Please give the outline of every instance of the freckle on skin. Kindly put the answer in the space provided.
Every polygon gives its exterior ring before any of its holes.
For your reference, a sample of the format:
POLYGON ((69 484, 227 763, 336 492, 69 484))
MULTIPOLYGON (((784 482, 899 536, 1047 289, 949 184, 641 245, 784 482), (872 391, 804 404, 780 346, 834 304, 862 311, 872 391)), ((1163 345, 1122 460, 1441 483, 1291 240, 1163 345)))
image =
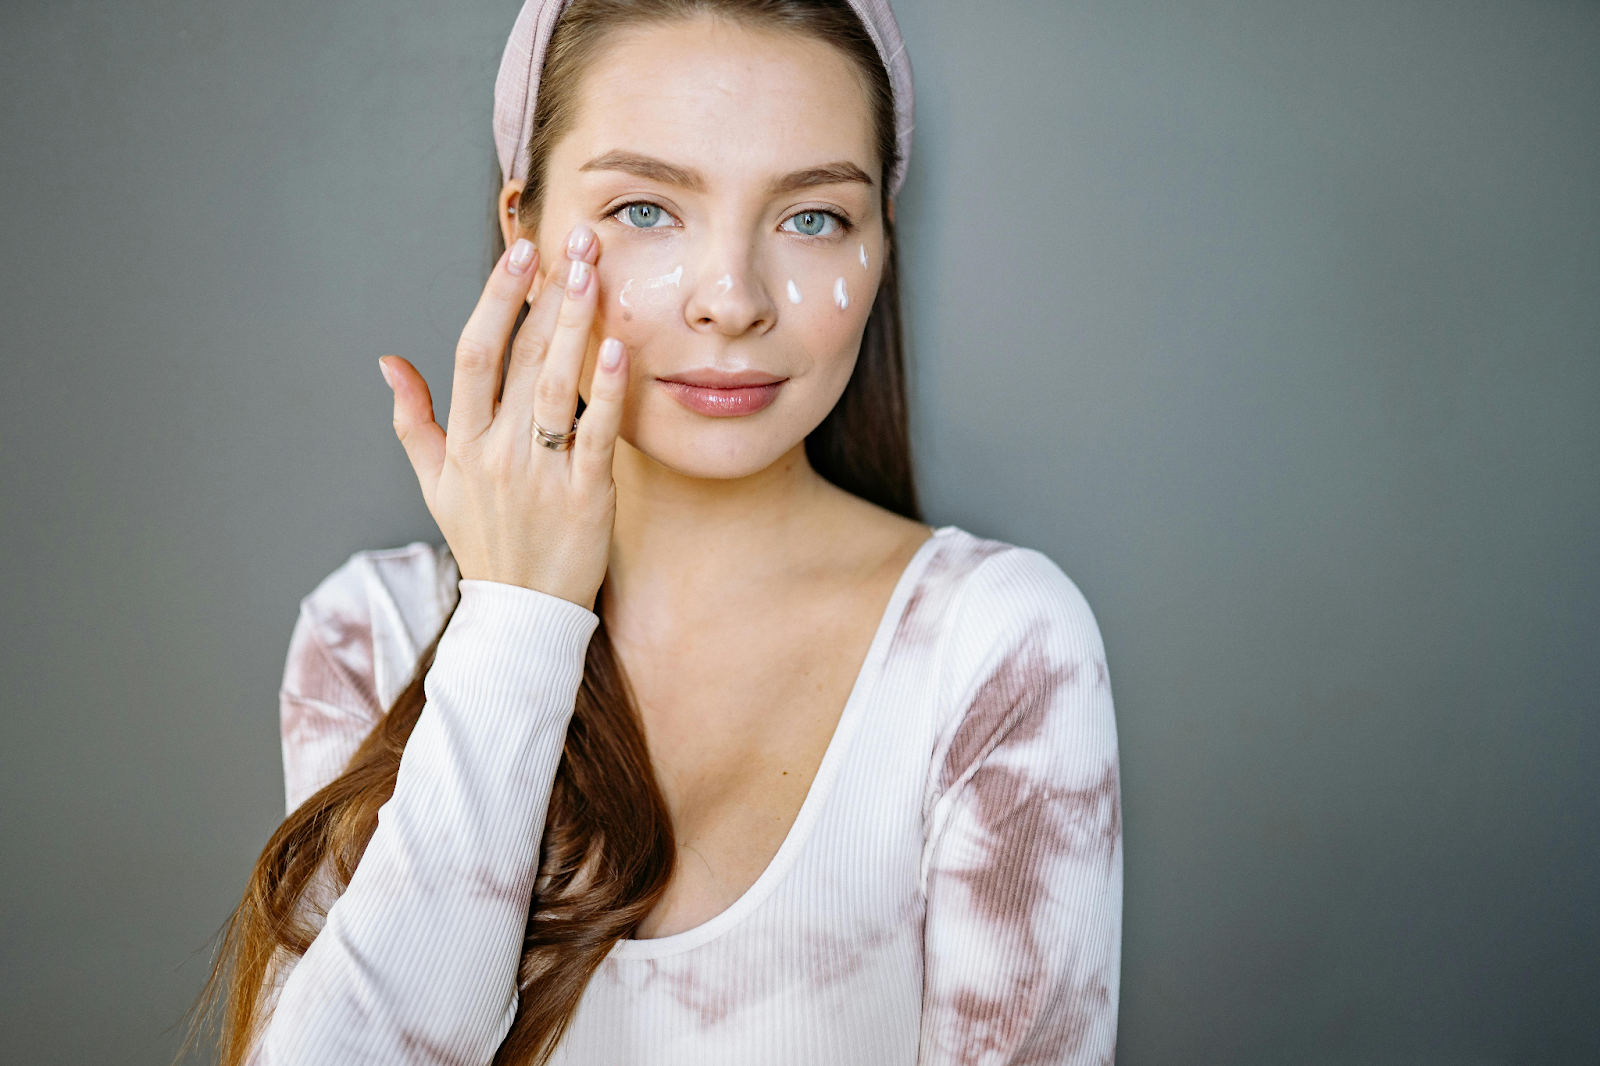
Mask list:
POLYGON ((802 299, 800 292, 792 278, 787 284, 787 294, 789 301, 793 304, 799 304, 802 299))
POLYGON ((833 291, 834 298, 836 303, 841 310, 847 309, 849 305, 849 298, 845 280, 841 277, 836 280, 833 291))

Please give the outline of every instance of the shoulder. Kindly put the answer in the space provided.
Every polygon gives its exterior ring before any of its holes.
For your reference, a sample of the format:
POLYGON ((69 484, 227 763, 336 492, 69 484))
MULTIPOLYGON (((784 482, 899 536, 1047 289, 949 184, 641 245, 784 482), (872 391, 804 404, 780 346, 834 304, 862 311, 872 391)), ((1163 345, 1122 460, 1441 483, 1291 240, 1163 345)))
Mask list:
POLYGON ((1037 550, 972 536, 956 529, 947 559, 930 560, 930 567, 940 565, 955 578, 941 618, 938 655, 941 697, 940 738, 935 760, 939 785, 949 787, 1000 744, 1073 735, 1073 748, 1090 751, 1116 750, 1106 653, 1097 621, 1083 593, 1052 559, 1037 550))
POLYGON ((358 702, 379 711, 389 704, 402 686, 422 649, 432 641, 457 596, 457 570, 447 548, 418 541, 401 547, 357 551, 300 600, 299 615, 291 640, 282 687, 285 693, 338 704, 358 702))
POLYGON ((355 552, 302 599, 288 651, 279 699, 287 810, 291 811, 340 773, 357 747, 382 717, 411 676, 420 653, 442 624, 457 593, 454 562, 443 549, 417 542, 398 548, 355 552))
POLYGON ((1104 662, 1104 647, 1095 616, 1082 592, 1052 559, 1036 550, 976 536, 948 525, 936 531, 928 559, 909 598, 902 626, 905 639, 937 645, 937 655, 950 681, 982 672, 996 657, 1026 647, 1046 649, 1059 655, 1104 662))
POLYGON ((1104 661, 1103 642, 1095 616, 1080 588, 1051 558, 1036 550, 995 541, 982 541, 987 550, 981 562, 973 566, 951 614, 958 645, 950 650, 959 655, 962 645, 971 650, 1022 645, 1045 647, 1104 661))

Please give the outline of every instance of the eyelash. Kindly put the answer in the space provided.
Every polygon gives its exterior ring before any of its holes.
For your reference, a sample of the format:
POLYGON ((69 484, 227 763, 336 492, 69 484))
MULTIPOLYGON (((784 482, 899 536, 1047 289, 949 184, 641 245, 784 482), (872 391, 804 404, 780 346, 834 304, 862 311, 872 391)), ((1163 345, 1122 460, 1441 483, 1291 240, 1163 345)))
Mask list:
POLYGON ((606 217, 617 220, 621 226, 647 232, 656 229, 667 229, 681 227, 682 223, 675 215, 660 204, 653 201, 640 199, 631 201, 621 204, 609 212, 606 217), (678 226, 667 226, 645 227, 634 226, 622 219, 628 209, 635 206, 647 206, 654 207, 661 211, 663 215, 673 220, 678 226))
MULTIPOLYGON (((677 228, 683 226, 680 220, 658 202, 640 199, 626 202, 619 205, 607 213, 606 217, 616 220, 621 226, 647 232, 651 230, 677 228), (633 206, 649 206, 657 208, 667 217, 672 219, 677 225, 673 226, 642 227, 634 226, 622 219, 625 214, 633 206)), ((810 213, 825 215, 833 219, 839 225, 838 233, 825 236, 810 236, 802 234, 790 234, 808 240, 824 240, 849 234, 855 227, 850 218, 835 210, 806 207, 793 212, 780 221, 779 228, 798 215, 810 213)))
POLYGON ((822 235, 791 234, 807 240, 819 241, 841 239, 854 229, 854 225, 848 217, 835 210, 813 207, 804 207, 785 217, 779 224, 780 229, 789 221, 803 214, 817 214, 832 218, 837 224, 838 228, 835 233, 822 235))

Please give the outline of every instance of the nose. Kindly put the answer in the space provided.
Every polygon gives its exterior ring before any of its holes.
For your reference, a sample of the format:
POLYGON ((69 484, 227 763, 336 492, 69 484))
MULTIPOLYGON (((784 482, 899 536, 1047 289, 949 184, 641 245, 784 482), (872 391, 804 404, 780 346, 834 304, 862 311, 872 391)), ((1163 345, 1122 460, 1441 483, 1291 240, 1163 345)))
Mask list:
POLYGON ((697 332, 714 333, 732 338, 749 334, 760 335, 772 329, 777 320, 777 308, 748 255, 735 255, 724 252, 707 260, 715 265, 701 271, 694 288, 685 304, 685 314, 688 325, 697 332))

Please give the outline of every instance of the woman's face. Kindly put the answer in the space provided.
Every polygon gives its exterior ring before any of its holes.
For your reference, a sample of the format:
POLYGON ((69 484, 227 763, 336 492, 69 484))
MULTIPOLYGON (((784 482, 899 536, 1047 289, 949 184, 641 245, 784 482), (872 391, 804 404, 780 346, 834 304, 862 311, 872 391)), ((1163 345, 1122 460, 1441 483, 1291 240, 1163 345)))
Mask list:
POLYGON ((599 235, 600 312, 582 380, 592 375, 598 340, 616 336, 628 349, 631 382, 621 436, 652 459, 689 477, 734 478, 761 471, 795 447, 830 412, 851 375, 885 256, 879 162, 863 83, 849 60, 831 46, 806 38, 705 18, 622 31, 586 73, 574 126, 550 154, 537 239, 542 263, 556 262, 571 227, 584 222, 599 235))

